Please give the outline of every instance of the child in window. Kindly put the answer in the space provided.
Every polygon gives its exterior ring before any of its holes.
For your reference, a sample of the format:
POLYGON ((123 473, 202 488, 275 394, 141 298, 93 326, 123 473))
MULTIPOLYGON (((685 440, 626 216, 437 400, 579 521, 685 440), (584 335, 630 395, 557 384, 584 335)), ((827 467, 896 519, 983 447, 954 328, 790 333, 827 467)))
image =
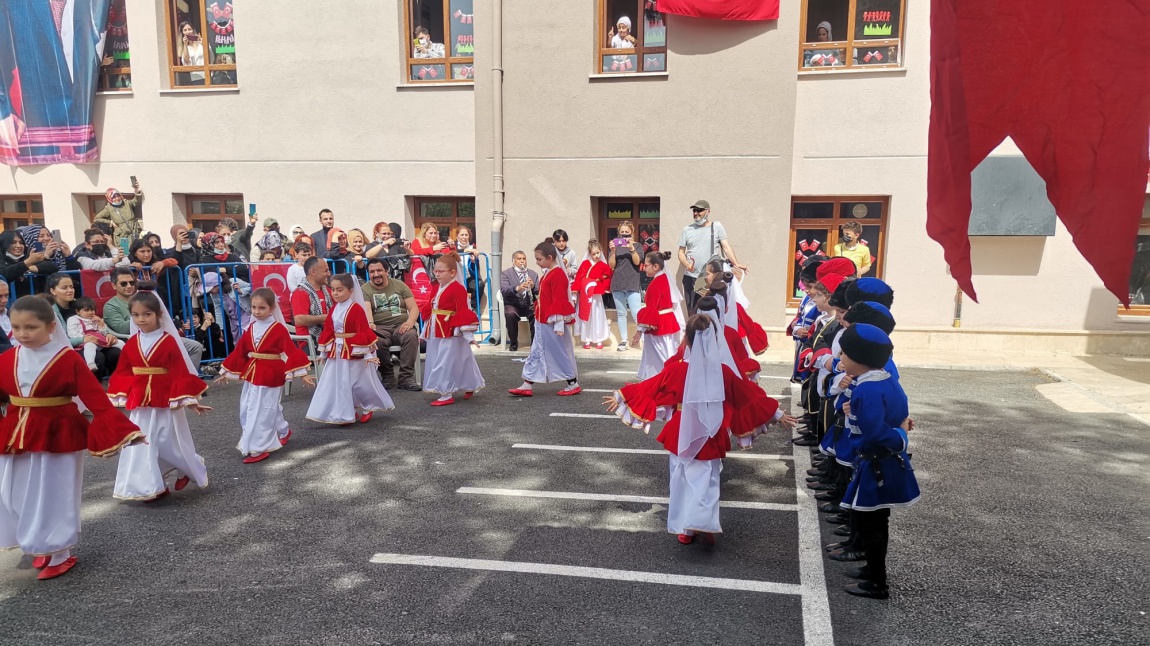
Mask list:
POLYGON ((73 304, 77 313, 67 320, 67 333, 70 338, 84 337, 82 349, 88 368, 94 372, 98 370, 95 360, 98 348, 105 348, 112 347, 120 349, 124 349, 124 342, 111 335, 102 318, 96 316, 94 299, 86 297, 77 297, 73 304))

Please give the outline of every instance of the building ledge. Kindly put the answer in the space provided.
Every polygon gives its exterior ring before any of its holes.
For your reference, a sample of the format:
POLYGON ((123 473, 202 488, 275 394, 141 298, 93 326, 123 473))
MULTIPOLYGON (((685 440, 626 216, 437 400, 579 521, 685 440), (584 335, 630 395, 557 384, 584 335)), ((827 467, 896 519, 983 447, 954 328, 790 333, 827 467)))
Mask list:
POLYGON ((904 67, 899 68, 851 69, 817 71, 813 70, 799 71, 797 73, 799 77, 813 78, 816 77, 833 77, 845 75, 883 75, 888 76, 905 75, 908 69, 904 67))
POLYGON ((133 96, 133 90, 129 89, 124 90, 102 90, 95 92, 96 96, 133 96))
POLYGON ((238 94, 241 89, 237 87, 190 87, 186 88, 179 88, 163 89, 159 90, 159 94, 164 95, 204 94, 238 94))
POLYGON ((465 90, 470 91, 474 90, 474 81, 470 82, 457 82, 425 83, 399 83, 396 87, 397 91, 441 91, 445 90, 450 91, 458 91, 465 90))
POLYGON ((669 72, 645 72, 643 73, 593 73, 589 74, 589 80, 593 82, 613 80, 625 80, 654 79, 664 79, 669 77, 669 72))

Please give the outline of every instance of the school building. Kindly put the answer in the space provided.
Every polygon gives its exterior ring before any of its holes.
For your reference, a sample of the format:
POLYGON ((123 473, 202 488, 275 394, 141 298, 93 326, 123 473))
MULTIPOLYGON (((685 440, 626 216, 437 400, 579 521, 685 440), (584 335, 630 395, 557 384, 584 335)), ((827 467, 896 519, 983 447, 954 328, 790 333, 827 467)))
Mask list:
MULTIPOLYGON (((346 0, 324 4, 214 0, 116 0, 121 55, 102 72, 95 121, 101 152, 97 164, 11 168, 0 177, 0 217, 5 228, 39 220, 77 241, 110 187, 129 188, 129 176, 137 176, 145 192, 144 228, 166 235, 173 222, 209 228, 224 214, 242 215, 253 202, 262 216, 315 231, 320 208, 331 208, 341 229, 400 221, 408 238, 427 220, 450 232, 462 223, 475 228, 480 249, 490 250, 497 191, 502 190, 504 268, 513 250, 529 250, 557 227, 568 231, 577 250, 589 238, 610 239, 620 219, 636 220, 645 245, 674 251, 695 200, 706 199, 751 273, 745 284, 755 318, 780 330, 796 302, 797 256, 835 247, 843 221, 860 221, 878 275, 895 287, 899 343, 924 348, 1150 354, 1150 304, 1122 311, 1075 248, 1046 201, 1042 182, 1008 141, 975 174, 972 254, 980 304, 958 297, 939 248, 925 233, 929 66, 929 3, 903 0, 782 0, 779 21, 748 23, 695 20, 661 15, 652 0, 585 0, 561 3, 455 0, 346 0), (185 22, 205 45, 199 58, 185 58, 185 22)), ((1141 260, 1130 290, 1141 303, 1150 303, 1150 206, 1144 211, 1141 260)))

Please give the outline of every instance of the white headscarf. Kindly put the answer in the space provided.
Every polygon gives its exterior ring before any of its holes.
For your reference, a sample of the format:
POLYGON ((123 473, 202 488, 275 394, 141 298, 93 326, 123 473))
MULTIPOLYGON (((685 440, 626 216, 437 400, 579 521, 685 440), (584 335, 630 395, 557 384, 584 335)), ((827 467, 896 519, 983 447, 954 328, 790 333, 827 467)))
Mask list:
MULTIPOLYGON (((199 369, 197 365, 193 363, 188 353, 181 340, 183 336, 179 329, 175 326, 174 322, 162 300, 153 292, 151 292, 159 303, 160 307, 160 318, 161 328, 175 339, 176 343, 189 371, 193 375, 199 375, 199 369)), ((141 331, 134 321, 130 321, 129 332, 132 336, 141 331)))
POLYGON ((653 280, 661 276, 666 276, 669 285, 672 304, 672 308, 681 330, 685 331, 685 317, 683 311, 683 298, 678 288, 675 283, 666 272, 665 267, 656 274, 653 280))
POLYGON ((677 455, 681 459, 694 459, 707 440, 715 436, 719 431, 723 421, 725 392, 718 328, 712 325, 696 333, 687 358, 688 366, 684 389, 684 398, 679 430, 677 455))
POLYGON ((622 24, 626 26, 629 31, 632 27, 632 23, 631 19, 627 16, 622 16, 616 21, 616 25, 622 24))
MULTIPOLYGON (((736 364, 726 339, 725 334, 719 333, 717 341, 722 364, 727 366, 736 374, 741 374, 739 369, 736 364)), ((721 330, 723 326, 718 314, 712 310, 700 310, 700 313, 708 317, 712 322, 717 330, 721 330)))
POLYGON ((834 41, 831 23, 828 21, 822 21, 817 25, 816 30, 816 39, 817 37, 817 32, 819 28, 826 28, 828 35, 828 41, 834 41))
POLYGON ((728 285, 728 294, 733 302, 737 303, 745 308, 750 308, 750 302, 741 286, 741 279, 735 277, 728 285))

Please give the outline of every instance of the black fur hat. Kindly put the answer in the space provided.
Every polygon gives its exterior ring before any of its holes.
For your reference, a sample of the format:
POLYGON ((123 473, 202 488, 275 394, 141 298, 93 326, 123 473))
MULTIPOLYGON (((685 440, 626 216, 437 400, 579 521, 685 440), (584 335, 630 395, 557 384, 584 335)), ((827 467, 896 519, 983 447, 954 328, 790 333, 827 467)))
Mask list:
POLYGON ((829 297, 828 304, 833 307, 845 310, 849 308, 846 302, 846 294, 850 284, 854 283, 857 280, 853 278, 845 278, 829 297))
POLYGON ((893 304, 893 291, 888 284, 880 279, 871 277, 864 277, 855 281, 846 295, 848 307, 858 302, 869 301, 880 303, 889 309, 893 304))
POLYGON ((852 324, 843 334, 840 338, 840 347, 844 355, 856 362, 874 369, 882 369, 890 359, 893 352, 893 346, 887 334, 877 327, 867 324, 852 324))
POLYGON ((866 324, 875 326, 888 335, 894 330, 896 323, 889 309, 879 303, 871 301, 864 301, 851 306, 844 315, 844 321, 853 324, 866 324))

